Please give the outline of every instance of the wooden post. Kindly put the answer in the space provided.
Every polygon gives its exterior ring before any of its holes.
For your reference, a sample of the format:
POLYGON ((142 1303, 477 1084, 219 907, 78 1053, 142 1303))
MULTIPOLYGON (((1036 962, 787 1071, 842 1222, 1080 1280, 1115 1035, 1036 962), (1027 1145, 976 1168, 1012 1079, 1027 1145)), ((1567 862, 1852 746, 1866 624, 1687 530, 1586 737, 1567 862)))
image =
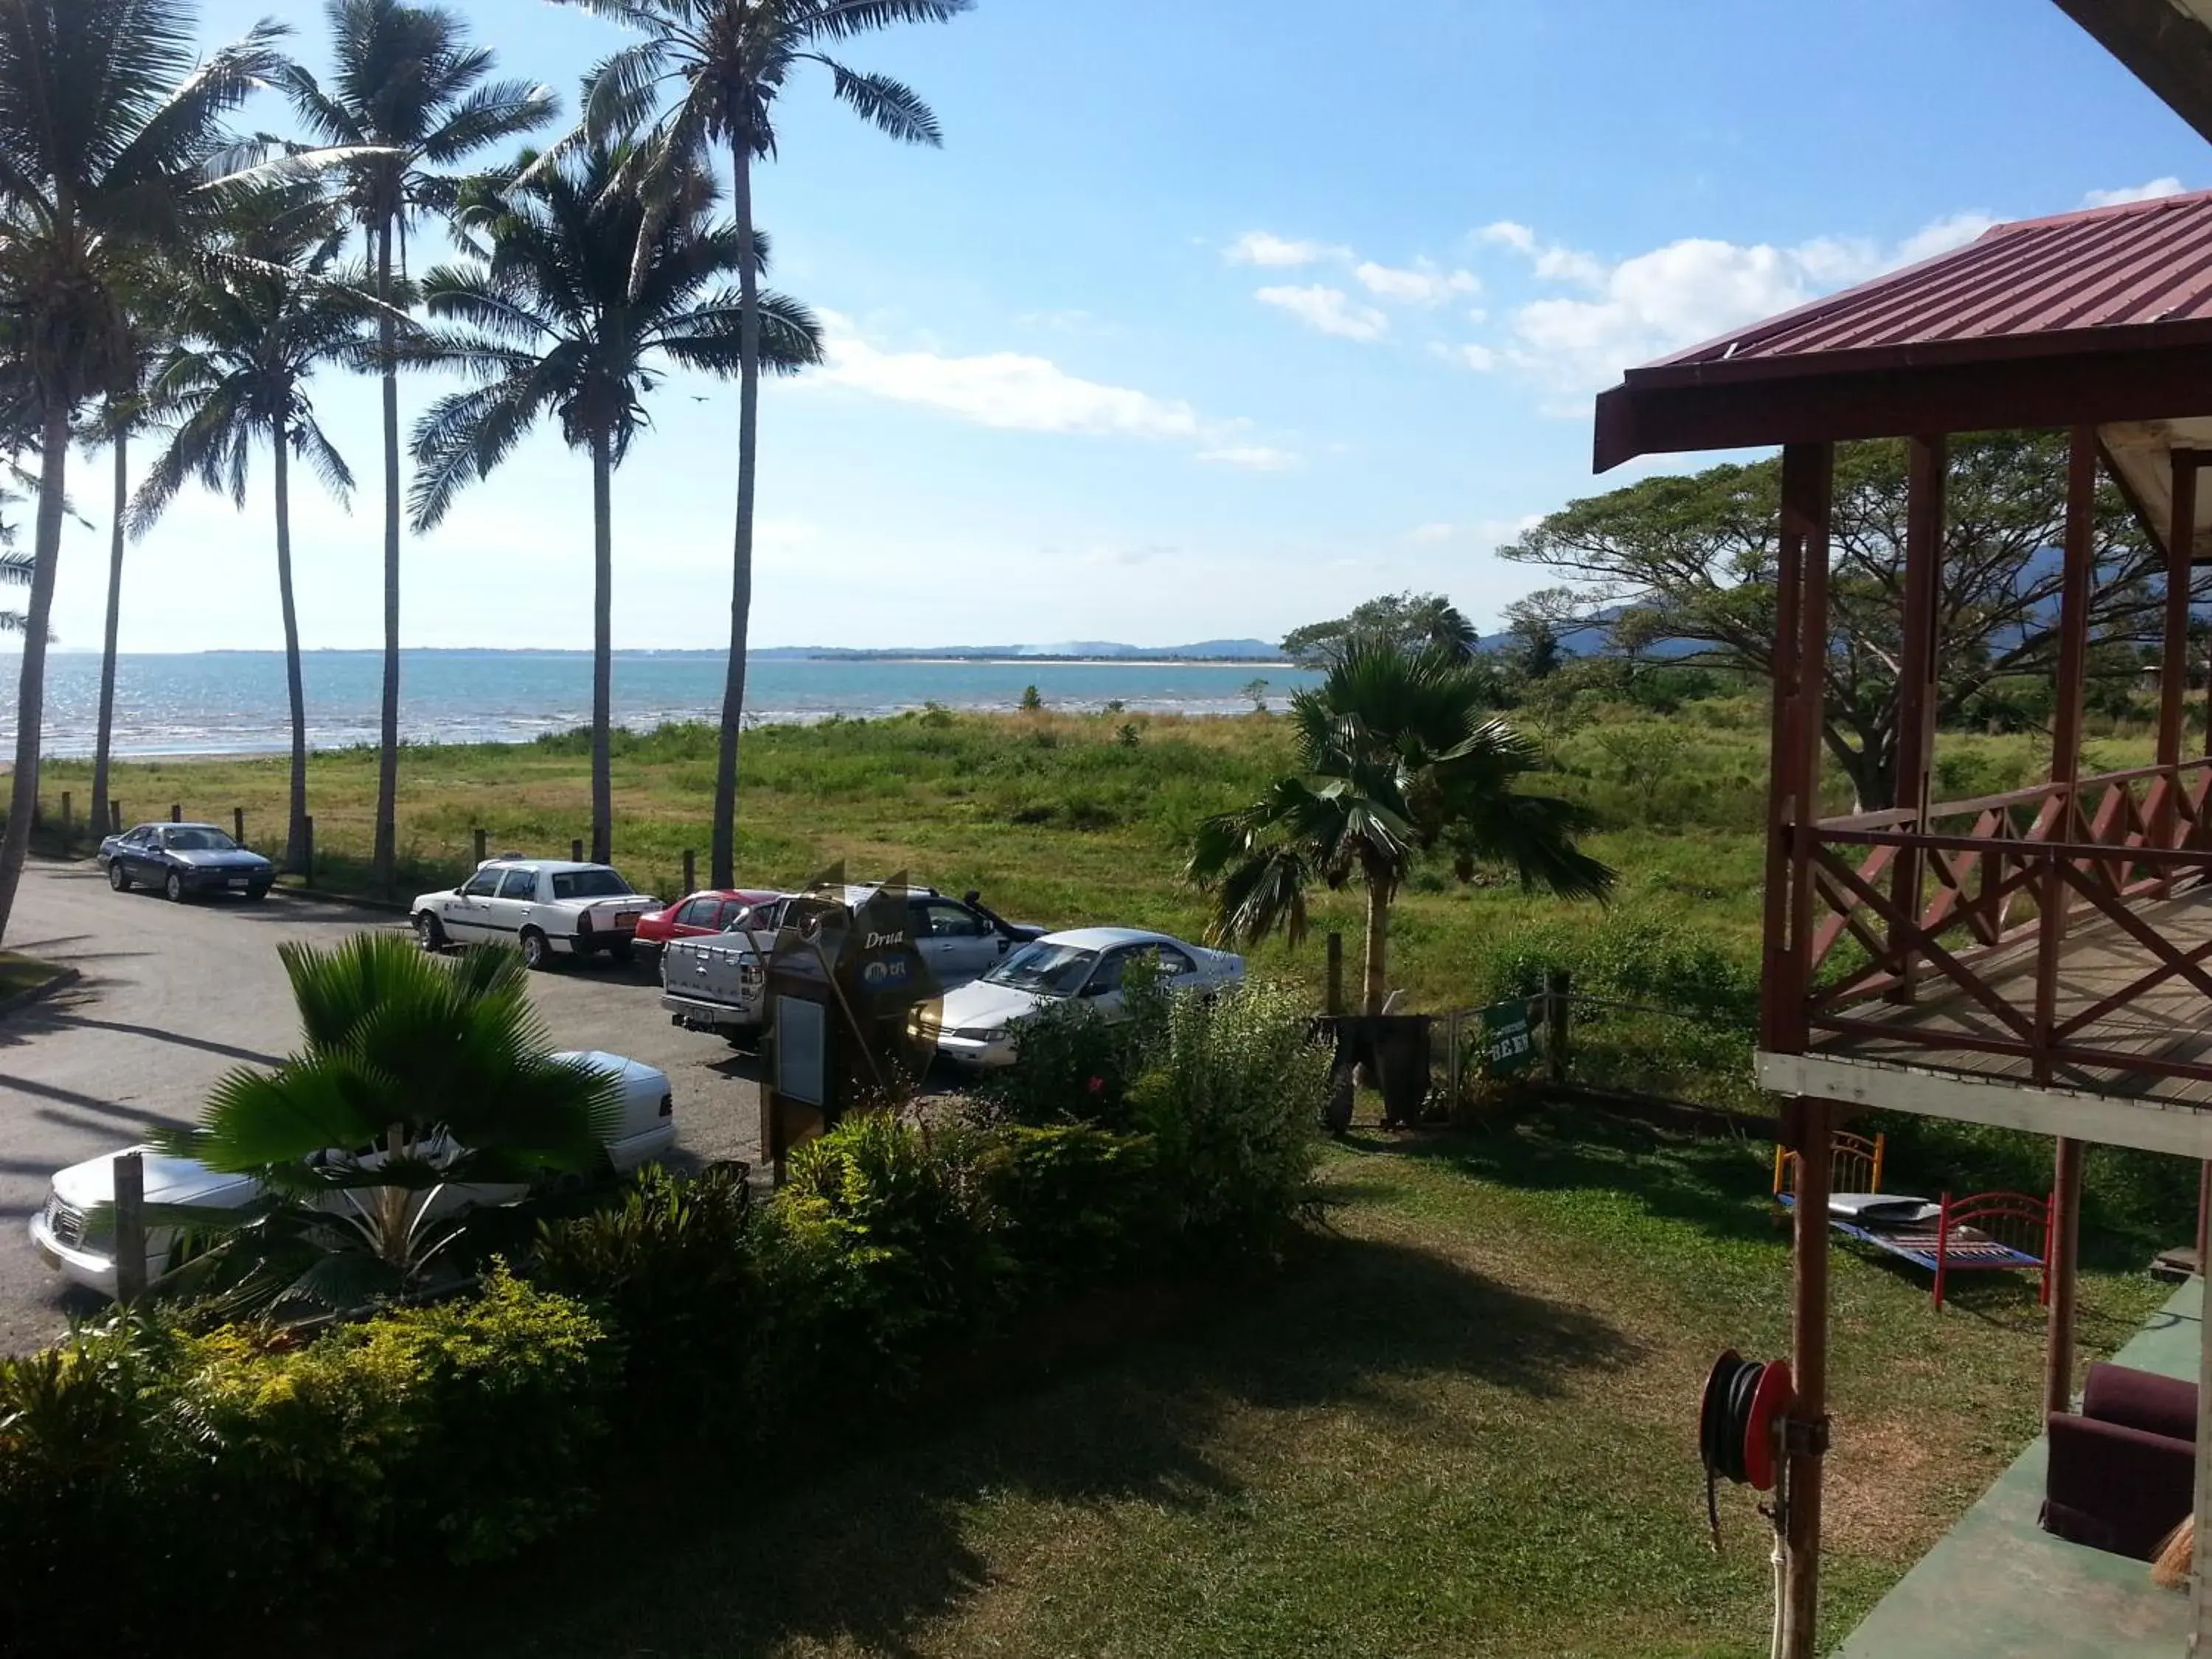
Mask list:
POLYGON ((72 792, 64 790, 61 793, 62 823, 62 834, 64 851, 65 855, 69 850, 73 836, 73 799, 72 792))
POLYGON ((2068 1411, 2071 1403, 2077 1275, 2078 1217, 2084 1142, 2063 1136, 2057 1140, 2050 1240, 2050 1285, 2043 1408, 2047 1414, 2068 1411))
POLYGON ((2196 452, 2175 450, 2171 456, 2171 516, 2166 551, 2166 587, 2160 663, 2160 712, 2154 761, 2162 768, 2178 765, 2184 748, 2189 647, 2190 592, 2198 467, 2196 452))
POLYGON ((488 831, 484 827, 479 826, 475 828, 472 834, 474 866, 480 866, 488 860, 488 831))
MULTIPOLYGON (((2212 1308, 2200 1309, 2200 1336, 2196 1474, 2193 1510, 2197 1537, 2212 1537, 2212 1308)), ((2202 1659, 2212 1654, 2212 1552, 2199 1551, 2195 1557, 2191 1578, 2191 1617, 2188 1651, 2202 1659)))
MULTIPOLYGON (((1898 700, 1894 805, 1914 814, 1908 827, 1916 833, 1927 834, 1939 680, 1936 617, 1945 521, 1948 452, 1945 438, 1911 439, 1907 447, 1906 564, 1898 700)), ((1920 848, 1899 847, 1893 866, 1892 900, 1901 915, 1920 916, 1924 862, 1920 848)), ((1897 983, 1889 994, 1892 1000, 1910 1003, 1915 997, 1915 956, 1902 951, 1897 983)), ((1903 943, 1893 927, 1890 942, 1893 951, 1903 943)))
POLYGON ((1545 1049, 1547 1075, 1553 1083, 1564 1082, 1567 1077, 1570 1057, 1571 1000, 1571 978, 1569 971, 1561 968, 1547 969, 1544 1004, 1546 1022, 1545 1049))
POLYGON ((111 823, 108 833, 119 835, 123 831, 124 820, 119 800, 111 798, 109 804, 111 817, 111 823))
POLYGON ((304 815, 301 821, 302 838, 302 878, 307 885, 313 884, 315 864, 314 849, 314 820, 312 815, 304 815))
POLYGON ((1344 1011, 1343 980, 1343 941, 1340 933, 1331 931, 1325 939, 1326 981, 1325 1012, 1331 1017, 1341 1015, 1344 1011))
MULTIPOLYGON (((2099 456, 2094 428, 2074 429, 2069 459, 2056 696, 2050 780, 2055 785, 2052 837, 2060 842, 2089 839, 2075 797, 2083 721, 2099 456)), ((2048 856, 2037 887, 2038 942, 2035 961, 2033 1082, 2046 1086, 2052 1081, 2057 975, 2070 895, 2064 860, 2048 856)))
POLYGON ((2212 1254, 2212 1159, 2200 1164, 2199 1202, 2194 1243, 2197 1259, 2196 1271, 2202 1276, 2212 1273, 2212 1267, 2208 1267, 2208 1254, 2212 1254))
POLYGON ((687 895, 696 890, 696 850, 688 848, 684 850, 682 857, 682 877, 681 884, 683 892, 687 895))
POLYGON ((572 861, 580 863, 584 861, 584 843, 582 838, 576 838, 572 841, 572 861))
POLYGON ((180 804, 173 804, 170 811, 170 823, 180 823, 182 819, 182 811, 180 804))
POLYGON ((1823 1475, 1829 1427, 1826 1410, 1828 1297, 1828 1206, 1832 1173, 1830 1103, 1808 1097, 1795 1103, 1797 1158, 1793 1207, 1792 1371, 1796 1396, 1787 1432, 1786 1568, 1782 1613, 1782 1652, 1786 1659, 1815 1659, 1823 1475))
POLYGON ((242 805, 234 805, 234 839, 242 846, 246 840, 245 821, 246 814, 242 805))
POLYGON ((135 1304, 144 1293, 147 1279, 146 1243, 143 1212, 143 1176, 142 1154, 134 1151, 116 1155, 112 1163, 114 1214, 114 1260, 117 1301, 127 1305, 135 1304))

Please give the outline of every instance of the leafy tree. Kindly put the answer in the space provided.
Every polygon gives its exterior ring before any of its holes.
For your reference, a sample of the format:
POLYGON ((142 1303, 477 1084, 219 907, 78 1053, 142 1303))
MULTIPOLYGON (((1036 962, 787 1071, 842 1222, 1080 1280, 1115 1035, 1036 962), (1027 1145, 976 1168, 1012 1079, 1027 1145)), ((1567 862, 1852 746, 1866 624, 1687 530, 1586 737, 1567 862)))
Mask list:
POLYGON ((11 914, 38 799, 46 657, 64 518, 73 420, 89 401, 129 387, 134 339, 128 302, 134 277, 151 252, 188 246, 220 194, 211 190, 227 155, 223 120, 281 64, 279 26, 263 24, 238 43, 203 56, 195 38, 193 9, 183 0, 0 0, 0 352, 39 455, 38 507, 17 702, 16 750, 4 836, 0 836, 0 937, 11 914))
POLYGON ((276 561, 292 727, 287 862, 300 870, 307 861, 307 723, 292 565, 289 465, 295 456, 306 463, 336 499, 349 502, 355 477, 319 425, 306 383, 325 363, 362 368, 373 359, 369 333, 378 310, 361 268, 340 266, 344 223, 319 193, 305 185, 266 189, 234 204, 232 224, 214 260, 196 268, 162 297, 162 312, 176 341, 155 368, 147 395, 148 415, 170 431, 169 441, 142 485, 132 510, 135 527, 149 528, 190 478, 245 506, 252 451, 265 441, 271 454, 276 561))
MULTIPOLYGON (((1547 595, 1547 619, 1563 632, 1588 627, 1607 634, 1616 652, 1670 640, 1695 648, 1682 662, 1771 676, 1779 505, 1779 460, 1720 465, 1688 477, 1657 477, 1564 507, 1500 554, 1559 572, 1573 584, 1547 595)), ((1954 440, 1936 617, 1939 720, 1953 720, 2008 676, 2048 677, 2056 665, 2066 463, 2063 434, 1994 432, 1954 440)), ((1824 742, 1868 810, 1894 804, 1906 492, 1905 447, 1899 442, 1842 445, 1837 453, 1824 742)), ((2156 639, 2161 624, 2164 560, 2109 485, 2098 495, 2090 630, 2100 647, 2156 639)))
POLYGON ((255 1175, 266 1192, 263 1203, 240 1214, 187 1210, 160 1218, 228 1235, 214 1262, 203 1258, 195 1273, 250 1299, 343 1308, 408 1289, 463 1224, 453 1215, 455 1188, 513 1185, 600 1168, 621 1109, 617 1080, 575 1058, 551 1054, 516 951, 482 946, 450 959, 427 956, 403 935, 361 933, 335 947, 280 945, 306 1044, 272 1072, 234 1071, 216 1086, 198 1125, 166 1138, 168 1149, 219 1171, 255 1175))
MULTIPOLYGON (((739 304, 731 280, 745 263, 736 228, 714 217, 714 189, 703 173, 682 180, 674 205, 653 212, 635 191, 620 187, 628 151, 594 147, 541 168, 527 155, 512 177, 486 184, 464 208, 460 222, 471 237, 489 245, 483 257, 432 271, 423 285, 429 315, 448 324, 419 349, 427 360, 461 368, 482 383, 440 400, 414 432, 413 523, 419 532, 436 525, 461 487, 489 475, 541 417, 557 417, 565 442, 590 454, 593 482, 594 656, 592 760, 592 858, 611 857, 611 710, 612 542, 611 479, 647 420, 645 400, 671 368, 732 377, 739 370, 739 304)), ((805 309, 777 295, 762 296, 762 361, 776 372, 793 372, 821 358, 819 328, 805 309)), ((755 238, 752 264, 765 264, 765 239, 755 238)))
POLYGON ((397 381, 398 309, 407 238, 425 215, 445 214, 458 200, 459 180, 445 172, 475 153, 512 141, 551 120, 557 105, 550 90, 525 82, 491 80, 495 59, 489 50, 468 45, 465 21, 455 11, 387 0, 326 0, 335 74, 328 88, 304 67, 288 64, 283 72, 283 90, 314 137, 347 155, 343 201, 367 235, 378 300, 384 449, 384 658, 373 874, 380 889, 392 885, 395 856, 400 662, 401 445, 397 381))
MULTIPOLYGON (((845 41, 902 22, 947 21, 969 8, 973 0, 568 0, 642 33, 595 69, 587 82, 583 135, 606 138, 649 123, 635 152, 634 172, 643 184, 684 177, 720 147, 730 155, 739 246, 750 246, 754 229, 752 165, 777 155, 775 103, 793 76, 811 65, 828 70, 834 96, 888 136, 905 143, 938 146, 942 136, 934 115, 913 89, 889 76, 853 70, 829 54, 845 41)), ((749 264, 742 270, 738 479, 730 648, 713 810, 711 873, 718 886, 734 882, 735 819, 753 573, 759 378, 763 322, 755 274, 749 264)))
POLYGON ((1390 905, 1421 856, 1441 848, 1466 879, 1478 861, 1510 866, 1525 887, 1570 897, 1605 897, 1616 881, 1613 872, 1576 847, 1575 836, 1589 826, 1586 813, 1569 801, 1520 788, 1540 764, 1535 745, 1487 714, 1490 690, 1486 678, 1443 645, 1409 647, 1387 635, 1355 634, 1343 644, 1322 685, 1292 694, 1289 714, 1300 769, 1249 806, 1203 821, 1192 841, 1186 876, 1216 898, 1215 939, 1252 943, 1280 929, 1295 945, 1306 932, 1306 894, 1316 881, 1335 890, 1358 881, 1368 898, 1364 1007, 1379 1013, 1386 994, 1390 905))
POLYGON ((1380 636, 1413 651, 1433 644, 1462 660, 1472 659, 1480 640, 1475 629, 1444 595, 1404 593, 1382 596, 1362 604, 1345 617, 1293 629, 1280 643, 1285 655, 1306 666, 1324 666, 1342 653, 1349 641, 1361 636, 1380 636))

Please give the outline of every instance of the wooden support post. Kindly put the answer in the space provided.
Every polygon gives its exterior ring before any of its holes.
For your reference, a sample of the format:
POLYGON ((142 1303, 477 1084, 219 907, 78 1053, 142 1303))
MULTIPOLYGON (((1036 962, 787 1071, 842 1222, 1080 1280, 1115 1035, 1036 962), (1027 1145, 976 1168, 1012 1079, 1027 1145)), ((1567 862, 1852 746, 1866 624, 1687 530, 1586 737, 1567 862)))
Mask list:
POLYGON ((2195 452, 2178 451, 2172 457, 2171 482, 2172 512, 2166 550, 2166 597, 2160 678, 2160 712, 2155 756, 2159 766, 2178 765, 2185 746, 2185 698, 2188 680, 2190 595, 2198 468, 2195 452))
POLYGON ((696 890, 696 851, 688 848, 684 850, 682 857, 682 890, 686 895, 696 890))
POLYGON ((123 831, 124 819, 119 800, 111 798, 109 804, 111 820, 108 833, 119 835, 123 831))
POLYGON ((1767 947, 1763 1042, 1772 1052, 1802 1052, 1808 1040, 1808 1011, 1814 890, 1811 872, 1813 832, 1820 817, 1821 747, 1829 636, 1827 601, 1832 447, 1823 443, 1785 446, 1783 464, 1776 658, 1776 744, 1771 759, 1767 947))
POLYGON ((572 840, 572 861, 580 863, 584 861, 584 842, 580 837, 572 840))
POLYGON ((1546 1032, 1545 1047, 1547 1074, 1552 1082, 1564 1082, 1567 1077, 1570 1058, 1571 1006, 1571 977, 1568 970, 1562 969, 1547 969, 1545 999, 1546 1032))
POLYGON ((1818 1610, 1822 1486, 1828 1428, 1826 1408, 1828 1322, 1828 1201, 1832 1172, 1830 1103, 1808 1097, 1795 1103, 1797 1157, 1793 1212, 1792 1378, 1796 1392, 1787 1454, 1786 1565, 1783 1599, 1781 1652, 1786 1659, 1814 1659, 1818 1610))
POLYGON ((1325 1012, 1333 1017, 1344 1013, 1343 974, 1343 941, 1340 933, 1331 931, 1325 939, 1326 985, 1325 1012))
POLYGON ((246 817, 245 810, 242 805, 234 805, 234 839, 243 847, 246 838, 245 821, 246 817))
POLYGON ((2050 1291, 2043 1407, 2046 1414, 2068 1411, 2071 1405, 2078 1255, 2078 1219, 2085 1142, 2064 1136, 2057 1139, 2050 1238, 2050 1291))
POLYGON ((64 855, 68 853, 73 838, 73 795, 71 791, 61 791, 62 825, 62 836, 64 855))
MULTIPOLYGON (((2193 1510, 2197 1538, 2212 1538, 2212 1308, 2200 1309, 2200 1340, 2195 1494, 2193 1510)), ((2191 1613, 2188 1652, 2200 1659, 2212 1655, 2212 1550, 2199 1548, 2195 1552, 2191 1579, 2191 1613)))
POLYGON ((2212 1272, 2212 1267, 2208 1267, 2208 1254, 2212 1254, 2212 1160, 2200 1164, 2199 1200, 2194 1244, 2197 1261, 2196 1271, 2202 1276, 2212 1272))
POLYGON ((182 819, 182 811, 180 804, 173 804, 170 811, 170 823, 180 823, 182 819))
MULTIPOLYGON (((2075 787, 2079 780, 2094 546, 2095 496, 2100 461, 2094 428, 2075 428, 2069 449, 2059 622, 2059 641, 2050 780, 2055 786, 2051 837, 2060 842, 2092 840, 2081 817, 2075 787)), ((2038 943, 2035 962, 2033 1081, 2043 1087, 2051 1083, 2057 976, 2071 896, 2063 860, 2049 857, 2037 884, 2038 943)))
MULTIPOLYGON (((1948 448, 1941 436, 1909 441, 1905 577, 1898 698, 1894 805, 1914 814, 1909 828, 1925 834, 1939 695, 1939 650, 1936 620, 1946 508, 1948 448)), ((1924 864, 1921 848, 1899 848, 1892 878, 1892 900, 1900 915, 1917 919, 1921 914, 1924 864)), ((1897 981, 1889 1000, 1903 1002, 1914 1000, 1917 952, 1903 951, 1897 981)), ((1893 927, 1890 945, 1894 951, 1902 943, 1893 927)))
POLYGON ((474 829, 472 834, 474 866, 480 866, 488 860, 488 831, 484 827, 479 826, 474 829))
POLYGON ((144 1293, 147 1279, 147 1256, 143 1209, 143 1177, 142 1153, 133 1151, 115 1155, 112 1164, 114 1216, 114 1260, 117 1301, 126 1305, 135 1304, 144 1293))

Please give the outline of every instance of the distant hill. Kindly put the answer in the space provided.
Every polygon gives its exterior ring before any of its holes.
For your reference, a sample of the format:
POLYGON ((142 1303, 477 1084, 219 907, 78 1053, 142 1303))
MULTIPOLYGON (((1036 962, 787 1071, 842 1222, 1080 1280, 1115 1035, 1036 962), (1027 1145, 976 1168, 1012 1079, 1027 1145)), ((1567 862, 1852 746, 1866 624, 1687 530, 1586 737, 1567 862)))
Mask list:
POLYGON ((1079 659, 1204 661, 1280 661, 1282 653, 1275 643, 1255 638, 1210 640, 1186 645, 1146 647, 1115 641, 1076 641, 1042 644, 969 645, 861 649, 823 646, 775 647, 752 650, 750 656, 763 660, 833 659, 942 659, 953 660, 1030 659, 1043 660, 1079 659))

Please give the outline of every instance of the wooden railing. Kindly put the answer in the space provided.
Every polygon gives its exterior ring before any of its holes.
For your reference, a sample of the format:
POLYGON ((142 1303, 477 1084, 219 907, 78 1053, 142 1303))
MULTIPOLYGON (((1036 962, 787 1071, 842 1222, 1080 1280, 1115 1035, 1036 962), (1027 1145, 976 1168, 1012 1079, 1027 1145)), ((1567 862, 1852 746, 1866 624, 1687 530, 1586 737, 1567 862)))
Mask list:
POLYGON ((2212 876, 2212 761, 2197 760, 2033 787, 1970 800, 1823 820, 1792 841, 1792 879, 1809 884, 1814 924, 1804 947, 1802 1031, 1813 1044, 1825 1033, 2027 1059, 2035 1080, 2047 1083, 2058 1068, 2091 1067, 2212 1080, 2212 1065, 2161 1056, 2155 1032, 2129 1014, 2154 992, 2161 997, 2155 1019, 2171 1028, 2212 1028, 2212 925, 2171 938, 2157 907, 2186 897, 2212 876), (1949 1000, 1966 1018, 1917 1021, 1866 1006, 1875 1000, 1904 1004, 1949 1000), (2065 953, 2094 927, 2098 954, 2094 972, 2062 972, 2065 953))

